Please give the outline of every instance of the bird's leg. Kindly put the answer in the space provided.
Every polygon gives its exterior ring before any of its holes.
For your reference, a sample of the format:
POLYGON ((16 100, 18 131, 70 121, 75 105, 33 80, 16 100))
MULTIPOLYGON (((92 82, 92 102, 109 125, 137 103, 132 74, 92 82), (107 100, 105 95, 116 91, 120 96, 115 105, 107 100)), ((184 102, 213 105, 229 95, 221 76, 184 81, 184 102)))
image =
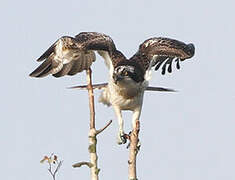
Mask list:
POLYGON ((119 130, 117 139, 117 143, 120 145, 121 144, 125 144, 127 140, 126 139, 123 126, 124 126, 121 112, 120 108, 116 107, 114 107, 115 112, 118 119, 119 126, 119 130))

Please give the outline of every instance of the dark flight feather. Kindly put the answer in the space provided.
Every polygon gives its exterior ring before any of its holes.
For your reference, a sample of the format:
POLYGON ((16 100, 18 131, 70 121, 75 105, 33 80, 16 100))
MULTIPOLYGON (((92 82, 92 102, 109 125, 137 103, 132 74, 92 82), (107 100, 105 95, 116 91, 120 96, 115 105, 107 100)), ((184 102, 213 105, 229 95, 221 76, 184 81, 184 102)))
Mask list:
POLYGON ((31 73, 30 74, 31 77, 39 77, 40 73, 42 76, 42 74, 51 64, 51 60, 50 59, 46 59, 44 62, 31 73))
POLYGON ((74 61, 71 62, 67 64, 63 65, 63 67, 60 71, 55 74, 52 75, 55 77, 59 77, 69 74, 67 73, 71 70, 74 63, 74 61))
POLYGON ((186 44, 180 41, 168 38, 164 38, 161 37, 157 38, 152 38, 148 39, 141 44, 138 51, 130 60, 135 61, 140 64, 141 64, 144 70, 148 70, 150 65, 155 66, 155 70, 158 70, 163 64, 162 69, 162 74, 165 74, 166 70, 170 73, 172 72, 172 63, 175 58, 177 59, 176 64, 177 69, 179 69, 179 60, 183 61, 192 57, 194 57, 193 56, 195 52, 195 48, 193 44, 186 44), (167 67, 168 64, 168 69, 167 67))
POLYGON ((38 62, 42 61, 47 58, 54 52, 55 44, 54 42, 41 56, 37 59, 38 62))
POLYGON ((48 75, 49 75, 52 69, 52 64, 51 64, 45 68, 41 73, 34 77, 42 78, 40 77, 44 77, 48 75))
MULTIPOLYGON (((104 34, 93 32, 83 32, 75 36, 75 38, 67 36, 64 36, 59 39, 46 50, 36 61, 45 61, 37 69, 30 74, 30 76, 37 77, 42 77, 42 73, 40 76, 37 76, 49 62, 53 65, 51 71, 50 71, 52 75, 56 77, 60 77, 66 75, 73 75, 89 68, 95 60, 95 56, 94 51, 97 50, 107 51, 112 58, 113 63, 116 60, 120 59, 120 57, 116 57, 118 53, 112 39, 108 36, 104 34)), ((47 75, 50 74, 47 71, 47 75)))
POLYGON ((138 52, 128 60, 126 58, 121 52, 117 50, 113 40, 108 36, 104 34, 95 32, 82 32, 74 37, 64 36, 59 39, 48 48, 36 61, 44 61, 41 65, 32 72, 29 76, 36 77, 43 77, 50 74, 56 77, 60 77, 66 75, 74 75, 88 69, 96 59, 94 51, 97 51, 105 60, 107 64, 111 65, 115 68, 121 65, 129 65, 134 66, 138 73, 134 76, 139 76, 138 81, 143 81, 144 79, 145 72, 153 67, 157 70, 161 68, 163 74, 167 72, 172 73, 172 65, 175 58, 176 68, 179 69, 180 67, 179 61, 183 61, 193 56, 195 52, 194 44, 186 44, 180 41, 168 38, 152 38, 148 39, 141 44, 140 44, 138 52))

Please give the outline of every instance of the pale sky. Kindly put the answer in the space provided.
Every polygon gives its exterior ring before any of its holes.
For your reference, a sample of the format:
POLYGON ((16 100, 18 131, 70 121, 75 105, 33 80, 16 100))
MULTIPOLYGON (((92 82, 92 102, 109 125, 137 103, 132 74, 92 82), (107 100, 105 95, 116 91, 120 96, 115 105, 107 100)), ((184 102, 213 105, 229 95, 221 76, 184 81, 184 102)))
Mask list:
MULTIPOLYGON (((39 65, 36 60, 55 40, 64 35, 74 36, 82 31, 94 31, 106 33, 112 37, 118 49, 122 51, 128 58, 137 51, 139 44, 148 38, 164 36, 195 44, 196 52, 193 58, 182 63, 180 70, 173 69, 173 73, 163 76, 158 72, 154 72, 150 85, 172 88, 180 91, 176 93, 163 93, 149 92, 145 94, 143 110, 140 121, 141 125, 140 137, 142 144, 137 163, 139 179, 184 180, 214 180, 235 179, 235 120, 234 116, 235 96, 234 73, 235 61, 234 53, 235 31, 235 24, 234 1, 205 1, 201 0, 195 1, 186 0, 172 1, 140 1, 136 0, 116 1, 101 0, 97 1, 43 1, 1 1, 0 6, 2 67, 0 73, 1 83, 0 107, 1 121, 0 131, 1 147, 0 179, 9 180, 42 180, 51 179, 47 171, 46 165, 39 163, 43 156, 55 152, 64 162, 58 175, 57 180, 89 179, 89 169, 85 167, 78 169, 73 169, 71 164, 89 159, 87 137, 89 121, 89 111, 86 91, 70 90, 65 88, 74 85, 86 83, 85 73, 80 73, 73 77, 65 77, 57 79, 51 76, 41 79, 31 78, 27 75, 39 65)), ((99 91, 95 91, 97 129, 102 127, 112 118, 114 123, 98 137, 98 149, 100 173, 100 179, 105 180, 127 179, 127 165, 128 149, 115 143, 118 130, 118 124, 112 108, 108 108, 97 102, 99 91)), ((92 67, 94 72, 93 77, 95 84, 107 81, 107 70, 102 60, 99 56, 92 67)), ((123 115, 125 122, 125 130, 129 133, 131 126, 131 113, 126 111, 123 115)))

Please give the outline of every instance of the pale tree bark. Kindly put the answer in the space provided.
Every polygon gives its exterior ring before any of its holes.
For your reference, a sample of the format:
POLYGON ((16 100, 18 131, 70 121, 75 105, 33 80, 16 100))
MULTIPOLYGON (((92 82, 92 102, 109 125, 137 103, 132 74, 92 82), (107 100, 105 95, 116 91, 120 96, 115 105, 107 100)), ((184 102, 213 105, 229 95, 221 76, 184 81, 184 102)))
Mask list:
POLYGON ((136 162, 136 158, 140 147, 138 135, 139 135, 140 126, 140 122, 138 121, 136 121, 136 125, 133 129, 128 138, 130 141, 129 148, 129 152, 128 169, 128 179, 131 180, 137 180, 136 162))
POLYGON ((80 167, 83 165, 87 165, 90 169, 91 180, 98 180, 99 178, 98 174, 99 174, 100 169, 98 167, 98 162, 97 164, 98 156, 96 150, 97 144, 97 140, 96 136, 108 127, 112 122, 111 120, 109 121, 105 127, 99 130, 96 130, 95 125, 95 115, 94 100, 94 96, 92 84, 92 80, 91 73, 92 73, 91 69, 89 69, 86 71, 87 77, 87 87, 89 98, 90 119, 90 127, 88 135, 89 146, 88 150, 90 155, 90 162, 80 162, 73 165, 73 167, 80 167))
POLYGON ((90 129, 88 134, 89 134, 88 138, 89 142, 89 148, 88 148, 90 155, 90 161, 92 165, 91 169, 90 167, 91 173, 91 180, 98 180, 98 176, 99 170, 97 163, 98 155, 97 157, 96 149, 97 141, 96 137, 95 120, 95 116, 94 99, 94 95, 92 85, 91 69, 90 69, 86 71, 87 75, 88 90, 89 100, 90 118, 90 129))
MULTIPOLYGON (((99 179, 98 175, 100 170, 98 167, 97 162, 98 156, 96 150, 97 140, 96 136, 100 133, 110 125, 112 121, 109 121, 105 127, 99 130, 96 130, 95 125, 95 116, 94 99, 94 95, 93 91, 94 87, 92 86, 91 69, 90 69, 86 71, 87 75, 87 85, 71 87, 71 88, 86 89, 88 90, 89 99, 90 117, 90 123, 89 138, 88 136, 89 142, 89 148, 88 148, 90 155, 90 162, 80 162, 73 165, 73 167, 80 167, 83 165, 89 166, 91 175, 91 180, 97 180, 99 179)), ((139 139, 138 137, 140 128, 140 124, 139 120, 135 122, 137 123, 135 127, 134 126, 132 132, 128 135, 126 135, 126 138, 130 141, 128 146, 129 148, 128 173, 128 179, 131 180, 137 180, 136 161, 137 155, 140 147, 139 143, 139 139)))

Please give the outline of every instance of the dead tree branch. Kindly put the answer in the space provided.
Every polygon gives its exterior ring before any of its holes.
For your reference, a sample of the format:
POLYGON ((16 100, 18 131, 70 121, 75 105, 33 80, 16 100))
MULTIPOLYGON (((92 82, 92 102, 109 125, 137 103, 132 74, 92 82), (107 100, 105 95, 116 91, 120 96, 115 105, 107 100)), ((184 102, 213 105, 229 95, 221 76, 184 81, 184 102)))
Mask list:
POLYGON ((139 140, 138 136, 140 128, 140 123, 141 122, 137 121, 135 126, 130 134, 128 139, 130 140, 129 148, 129 152, 128 169, 128 179, 131 180, 137 180, 136 165, 136 157, 140 147, 139 140))
POLYGON ((84 165, 88 166, 90 169, 93 165, 89 162, 80 162, 73 165, 74 168, 80 167, 84 165))
POLYGON ((90 68, 86 71, 87 77, 87 86, 89 100, 90 118, 90 127, 88 139, 89 143, 89 147, 88 149, 90 156, 90 162, 82 162, 74 164, 73 167, 81 167, 82 165, 86 165, 90 168, 91 180, 98 180, 99 178, 98 174, 99 174, 100 169, 98 167, 98 162, 97 164, 98 156, 96 150, 97 144, 97 140, 96 136, 105 130, 112 122, 113 121, 109 121, 102 129, 98 130, 96 130, 95 125, 95 113, 94 100, 94 96, 92 84, 92 75, 91 77, 92 72, 90 68))
POLYGON ((88 85, 87 86, 89 98, 89 102, 90 116, 90 129, 95 129, 95 115, 94 100, 94 95, 92 85, 92 78, 91 74, 92 72, 90 68, 86 71, 87 77, 87 81, 88 85))
MULTIPOLYGON (((88 148, 90 155, 90 162, 82 162, 74 164, 73 167, 80 167, 83 165, 87 165, 91 170, 91 180, 98 180, 98 174, 100 170, 98 167, 97 162, 98 157, 97 154, 96 150, 97 140, 96 136, 100 133, 104 131, 112 122, 111 119, 102 129, 98 130, 96 130, 95 125, 95 115, 94 100, 94 96, 93 91, 94 87, 92 86, 91 69, 90 69, 86 71, 87 75, 87 84, 89 85, 71 87, 73 88, 86 89, 88 90, 89 99, 90 117, 89 143, 89 148, 88 148)), ((135 126, 132 131, 129 135, 126 135, 126 137, 130 142, 128 146, 129 148, 128 172, 128 176, 129 180, 137 180, 136 165, 136 159, 140 146, 138 135, 139 135, 140 126, 140 122, 138 121, 137 121, 135 126)), ((99 83, 96 88, 101 88, 108 84, 103 84, 99 85, 99 83)))
POLYGON ((112 120, 110 120, 104 127, 96 131, 96 133, 97 135, 104 131, 112 122, 112 120))

